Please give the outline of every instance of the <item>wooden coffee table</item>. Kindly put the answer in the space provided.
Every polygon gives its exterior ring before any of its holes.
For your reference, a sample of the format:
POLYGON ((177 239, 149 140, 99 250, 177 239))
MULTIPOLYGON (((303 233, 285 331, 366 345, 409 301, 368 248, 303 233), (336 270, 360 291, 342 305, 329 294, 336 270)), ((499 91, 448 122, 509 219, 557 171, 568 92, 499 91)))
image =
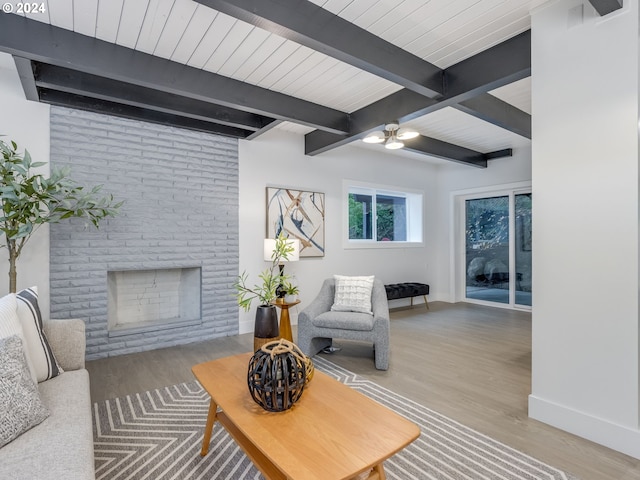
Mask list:
POLYGON ((254 402, 247 387, 247 370, 251 354, 247 353, 195 365, 191 370, 212 398, 205 430, 201 455, 207 455, 214 422, 220 422, 267 479, 346 480, 370 471, 368 479, 385 479, 383 462, 415 440, 421 434, 418 426, 353 389, 316 370, 313 379, 307 385, 301 398, 290 410, 276 413, 267 412, 254 402))

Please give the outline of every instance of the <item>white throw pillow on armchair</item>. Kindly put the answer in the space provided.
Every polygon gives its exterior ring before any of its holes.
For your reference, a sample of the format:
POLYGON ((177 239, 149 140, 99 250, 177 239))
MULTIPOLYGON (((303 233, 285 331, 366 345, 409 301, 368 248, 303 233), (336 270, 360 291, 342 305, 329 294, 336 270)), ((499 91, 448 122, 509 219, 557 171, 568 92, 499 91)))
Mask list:
POLYGON ((364 313, 372 315, 372 308, 371 297, 375 276, 352 276, 334 275, 335 285, 335 292, 334 303, 330 310, 335 311, 346 311, 364 313))

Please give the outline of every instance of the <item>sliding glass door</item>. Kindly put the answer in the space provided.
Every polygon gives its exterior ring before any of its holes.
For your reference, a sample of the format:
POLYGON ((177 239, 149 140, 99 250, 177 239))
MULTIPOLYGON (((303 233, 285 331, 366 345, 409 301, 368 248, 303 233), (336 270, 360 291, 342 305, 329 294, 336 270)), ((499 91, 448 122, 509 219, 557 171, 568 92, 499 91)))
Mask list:
POLYGON ((516 235, 514 246, 515 269, 514 294, 515 296, 514 301, 516 305, 531 306, 532 304, 531 274, 532 268, 532 216, 531 212, 532 200, 531 193, 514 194, 515 229, 516 235))
POLYGON ((470 199, 466 200, 466 298, 509 304, 509 196, 499 196, 486 198, 470 199))
POLYGON ((531 192, 510 192, 504 194, 465 199, 465 298, 473 301, 495 303, 516 306, 531 307, 531 192))

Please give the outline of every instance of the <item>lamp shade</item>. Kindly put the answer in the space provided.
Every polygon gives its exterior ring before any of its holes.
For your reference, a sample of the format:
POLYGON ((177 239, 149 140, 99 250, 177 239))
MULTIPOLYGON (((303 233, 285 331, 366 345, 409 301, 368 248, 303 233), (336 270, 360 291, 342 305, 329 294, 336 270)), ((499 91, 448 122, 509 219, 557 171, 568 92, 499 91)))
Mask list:
MULTIPOLYGON (((298 261, 300 253, 300 241, 297 239, 287 239, 286 242, 289 245, 293 247, 293 251, 289 253, 287 259, 281 257, 281 262, 285 262, 298 261)), ((276 239, 264 239, 263 255, 265 261, 272 261, 274 257, 274 253, 276 246, 276 239)))
POLYGON ((264 260, 266 261, 270 261, 273 259, 274 249, 275 251, 276 240, 274 239, 265 239, 264 242, 264 260))

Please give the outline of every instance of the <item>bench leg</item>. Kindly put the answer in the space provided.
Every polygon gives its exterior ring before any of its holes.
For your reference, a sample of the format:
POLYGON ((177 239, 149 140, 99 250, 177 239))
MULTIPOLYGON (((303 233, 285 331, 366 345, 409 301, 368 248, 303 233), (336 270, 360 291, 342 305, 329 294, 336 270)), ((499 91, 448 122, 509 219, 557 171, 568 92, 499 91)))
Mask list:
POLYGON ((430 309, 427 299, 426 295, 423 295, 424 299, 425 307, 426 305, 427 310, 431 310, 430 309))

